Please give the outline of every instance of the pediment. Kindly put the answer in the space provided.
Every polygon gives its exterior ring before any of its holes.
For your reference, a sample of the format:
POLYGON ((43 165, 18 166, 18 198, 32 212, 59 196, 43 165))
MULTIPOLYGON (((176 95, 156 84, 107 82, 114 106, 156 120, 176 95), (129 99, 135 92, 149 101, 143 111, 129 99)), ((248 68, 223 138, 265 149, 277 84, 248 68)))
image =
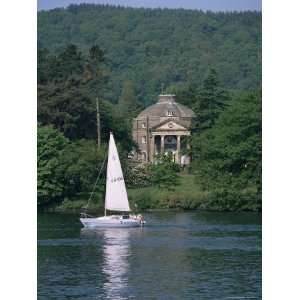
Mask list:
POLYGON ((161 131, 176 130, 189 130, 183 126, 172 120, 170 120, 168 121, 163 123, 156 126, 155 129, 157 131, 161 131))

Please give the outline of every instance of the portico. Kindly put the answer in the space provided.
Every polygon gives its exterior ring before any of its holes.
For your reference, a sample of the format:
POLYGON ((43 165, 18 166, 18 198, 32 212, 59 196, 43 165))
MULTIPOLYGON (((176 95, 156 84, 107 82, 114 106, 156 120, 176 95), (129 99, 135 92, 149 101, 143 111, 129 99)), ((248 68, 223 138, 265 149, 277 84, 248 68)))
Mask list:
POLYGON ((163 155, 167 153, 172 153, 174 162, 180 163, 181 159, 181 151, 187 149, 187 144, 185 143, 182 145, 183 138, 190 135, 190 131, 175 132, 177 131, 163 132, 155 131, 151 133, 150 142, 150 158, 151 156, 150 162, 155 162, 155 156, 159 154, 163 155))

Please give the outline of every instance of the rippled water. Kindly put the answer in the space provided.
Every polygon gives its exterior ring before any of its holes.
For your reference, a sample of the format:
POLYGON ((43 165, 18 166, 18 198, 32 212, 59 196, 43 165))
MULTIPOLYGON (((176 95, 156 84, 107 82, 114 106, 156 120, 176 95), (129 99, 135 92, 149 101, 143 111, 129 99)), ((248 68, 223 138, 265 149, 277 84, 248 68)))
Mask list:
POLYGON ((261 216, 255 213, 208 213, 201 212, 185 213, 165 212, 145 214, 148 225, 144 228, 92 230, 82 229, 77 215, 63 214, 38 214, 38 299, 200 299, 261 299, 261 216))

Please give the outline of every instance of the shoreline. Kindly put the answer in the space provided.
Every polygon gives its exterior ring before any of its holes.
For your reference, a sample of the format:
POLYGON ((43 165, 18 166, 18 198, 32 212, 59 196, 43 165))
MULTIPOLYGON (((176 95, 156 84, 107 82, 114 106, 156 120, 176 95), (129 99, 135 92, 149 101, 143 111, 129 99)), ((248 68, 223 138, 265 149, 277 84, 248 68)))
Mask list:
MULTIPOLYGON (((153 208, 149 209, 143 209, 136 211, 134 211, 130 212, 134 214, 141 213, 149 213, 154 212, 152 213, 161 212, 212 212, 219 213, 217 212, 224 213, 242 213, 246 212, 259 213, 263 212, 260 210, 235 210, 237 211, 229 210, 222 210, 204 209, 198 208, 194 209, 172 208, 153 208)), ((56 207, 52 208, 38 208, 37 211, 39 213, 51 213, 72 214, 76 214, 76 213, 80 214, 80 212, 84 209, 76 208, 60 209, 56 207)), ((89 209, 85 211, 89 214, 98 214, 102 215, 103 214, 103 210, 99 209, 89 209)))
MULTIPOLYGON (((172 189, 163 189, 157 186, 153 186, 137 188, 131 188, 127 189, 130 206, 134 212, 159 212, 172 211, 176 212, 193 211, 224 212, 233 212, 244 211, 261 212, 261 204, 255 198, 250 195, 246 197, 225 198, 212 196, 208 191, 203 191, 195 181, 194 175, 184 174, 180 174, 180 183, 172 189)), ((38 211, 50 212, 75 213, 79 213, 84 210, 89 198, 89 194, 82 194, 71 198, 67 198, 60 202, 52 203, 51 205, 38 207, 38 211)), ((104 195, 100 193, 95 193, 94 197, 89 206, 86 212, 90 214, 103 214, 104 208, 104 195)))

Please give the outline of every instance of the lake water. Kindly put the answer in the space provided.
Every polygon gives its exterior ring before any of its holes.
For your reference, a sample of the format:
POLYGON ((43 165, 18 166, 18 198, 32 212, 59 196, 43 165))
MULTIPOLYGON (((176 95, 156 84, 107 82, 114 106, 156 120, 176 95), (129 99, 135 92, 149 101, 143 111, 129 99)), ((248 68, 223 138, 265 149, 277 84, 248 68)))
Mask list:
POLYGON ((232 299, 261 299, 261 215, 256 213, 219 213, 197 212, 157 212, 144 215, 149 225, 143 228, 92 230, 83 229, 78 219, 78 215, 68 214, 43 213, 38 215, 38 299, 167 299, 211 299, 215 300, 232 299))

